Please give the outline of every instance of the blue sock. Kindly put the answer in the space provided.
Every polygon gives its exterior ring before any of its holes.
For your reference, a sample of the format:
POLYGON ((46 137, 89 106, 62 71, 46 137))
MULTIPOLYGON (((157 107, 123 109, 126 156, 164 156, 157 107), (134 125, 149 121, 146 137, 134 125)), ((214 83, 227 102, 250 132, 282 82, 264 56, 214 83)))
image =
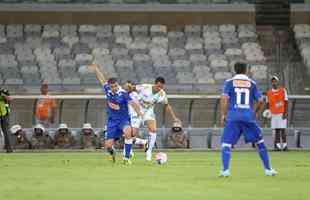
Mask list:
POLYGON ((125 158, 128 158, 129 160, 131 151, 132 145, 132 141, 133 143, 132 139, 125 139, 125 145, 124 143, 125 153, 125 158))
POLYGON ((258 151, 260 157, 263 163, 265 169, 269 170, 271 169, 270 164, 268 153, 265 145, 262 141, 261 143, 257 143, 258 151))
POLYGON ((229 166, 231 155, 231 148, 227 146, 223 146, 221 151, 222 153, 222 170, 224 171, 229 170, 229 166))

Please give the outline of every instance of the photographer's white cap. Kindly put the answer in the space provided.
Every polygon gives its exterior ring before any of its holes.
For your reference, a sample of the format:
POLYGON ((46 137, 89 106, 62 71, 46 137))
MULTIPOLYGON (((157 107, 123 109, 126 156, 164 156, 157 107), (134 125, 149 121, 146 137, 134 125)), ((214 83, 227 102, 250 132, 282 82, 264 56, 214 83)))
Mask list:
POLYGON ((67 124, 63 123, 61 123, 58 128, 58 130, 61 129, 68 129, 68 128, 67 124))
POLYGON ((280 81, 279 80, 279 78, 277 76, 273 75, 271 79, 272 80, 280 81))
POLYGON ((13 125, 10 130, 12 134, 14 134, 20 130, 22 130, 22 127, 18 124, 14 125, 13 125))
POLYGON ((93 129, 91 124, 89 123, 85 123, 84 125, 83 123, 83 128, 81 129, 91 129, 92 130, 93 129))
POLYGON ((41 129, 44 133, 45 131, 45 129, 43 125, 42 124, 38 124, 36 125, 35 125, 33 129, 41 129))

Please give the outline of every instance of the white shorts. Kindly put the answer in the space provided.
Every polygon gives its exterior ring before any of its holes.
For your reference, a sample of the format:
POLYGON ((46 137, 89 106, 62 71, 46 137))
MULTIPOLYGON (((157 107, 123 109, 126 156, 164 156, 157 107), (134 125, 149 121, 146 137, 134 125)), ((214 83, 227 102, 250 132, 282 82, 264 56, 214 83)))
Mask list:
POLYGON ((131 118, 131 125, 133 128, 137 128, 137 129, 141 127, 143 123, 142 119, 140 118, 142 117, 134 116, 132 117, 131 118))
POLYGON ((283 114, 281 113, 279 114, 272 114, 271 121, 271 128, 274 129, 283 129, 287 128, 287 119, 284 119, 282 118, 283 114))
POLYGON ((150 120, 156 120, 153 106, 152 108, 144 108, 143 110, 144 114, 143 118, 143 122, 150 120))

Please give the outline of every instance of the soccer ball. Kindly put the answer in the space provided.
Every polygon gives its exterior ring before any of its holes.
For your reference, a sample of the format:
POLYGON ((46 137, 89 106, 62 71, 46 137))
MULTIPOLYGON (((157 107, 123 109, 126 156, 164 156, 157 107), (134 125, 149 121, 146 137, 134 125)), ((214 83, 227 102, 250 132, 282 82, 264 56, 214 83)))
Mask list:
POLYGON ((159 152, 161 153, 157 153, 155 157, 156 162, 161 165, 161 164, 165 164, 167 161, 167 154, 165 153, 159 152))
POLYGON ((271 113, 269 109, 266 109, 262 114, 264 118, 270 119, 271 117, 271 113))

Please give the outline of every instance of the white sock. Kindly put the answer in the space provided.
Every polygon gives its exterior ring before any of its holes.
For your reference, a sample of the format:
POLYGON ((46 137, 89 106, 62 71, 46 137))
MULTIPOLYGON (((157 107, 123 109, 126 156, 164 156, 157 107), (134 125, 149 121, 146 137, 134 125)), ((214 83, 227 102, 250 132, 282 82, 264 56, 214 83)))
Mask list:
POLYGON ((282 145, 283 149, 287 147, 287 143, 283 143, 282 145))
POLYGON ((136 138, 135 139, 135 144, 138 145, 144 145, 148 142, 147 141, 146 139, 136 138))
POLYGON ((152 153, 152 150, 155 144, 156 140, 156 133, 152 132, 149 132, 149 144, 148 148, 147 153, 152 153))
POLYGON ((277 143, 276 146, 280 149, 282 149, 281 143, 277 143))

